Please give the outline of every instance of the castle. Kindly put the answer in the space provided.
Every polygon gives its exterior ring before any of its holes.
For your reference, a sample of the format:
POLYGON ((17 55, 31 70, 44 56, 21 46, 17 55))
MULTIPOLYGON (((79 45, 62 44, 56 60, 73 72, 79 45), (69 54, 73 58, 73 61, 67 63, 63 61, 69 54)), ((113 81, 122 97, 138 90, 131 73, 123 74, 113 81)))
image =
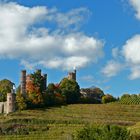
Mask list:
MULTIPOLYGON (((33 81, 31 74, 26 75, 26 70, 22 70, 21 72, 20 83, 21 94, 25 97, 26 97, 26 93, 29 89, 28 88, 29 83, 33 81)), ((35 73, 37 73, 41 76, 43 83, 43 91, 45 91, 47 86, 47 74, 43 74, 43 76, 40 69, 39 69, 35 71, 37 72, 35 73)))
MULTIPOLYGON (((5 113, 7 114, 15 111, 16 109, 16 97, 15 99, 16 95, 14 89, 11 89, 11 93, 7 93, 7 101, 5 102, 0 102, 0 113, 5 113)), ((26 70, 22 70, 21 72, 20 81, 20 88, 21 94, 25 97, 26 97, 26 93, 28 90, 28 84, 31 82, 33 82, 32 75, 30 74, 26 74, 26 70)), ((42 74, 40 69, 36 70, 36 72, 37 73, 41 76, 43 83, 43 91, 45 91, 47 87, 47 74, 42 74)), ((76 70, 72 71, 74 72, 69 72, 67 78, 70 80, 75 80, 76 82, 76 70)))
MULTIPOLYGON (((33 81, 31 74, 26 75, 28 74, 26 74, 26 70, 22 70, 21 73, 20 82, 21 94, 25 97, 26 97, 26 93, 28 90, 28 84, 33 81)), ((43 91, 45 91, 47 87, 47 77, 48 79, 47 74, 42 74, 40 69, 38 69, 37 68, 36 73, 40 74, 41 77, 43 81, 43 91)), ((69 72, 67 77, 70 81, 71 79, 76 81, 76 70, 72 71, 74 72, 69 72)))

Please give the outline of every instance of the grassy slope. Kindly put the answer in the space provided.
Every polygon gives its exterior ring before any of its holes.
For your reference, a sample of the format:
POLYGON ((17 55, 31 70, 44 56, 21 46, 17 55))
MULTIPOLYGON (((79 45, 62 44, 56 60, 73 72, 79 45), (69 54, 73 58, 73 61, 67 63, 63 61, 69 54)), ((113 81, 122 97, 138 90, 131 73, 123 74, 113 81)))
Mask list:
POLYGON ((22 119, 26 119, 30 120, 30 121, 26 123, 27 126, 25 127, 29 127, 37 129, 37 131, 32 131, 29 135, 25 136, 2 136, 1 135, 0 140, 4 139, 24 139, 28 140, 47 139, 54 140, 52 139, 61 140, 70 140, 72 136, 73 133, 83 127, 84 125, 89 124, 115 124, 124 125, 128 126, 130 130, 134 133, 139 133, 138 131, 140 127, 140 115, 140 105, 128 105, 114 104, 98 105, 76 104, 77 105, 72 105, 57 107, 53 107, 48 109, 36 110, 28 110, 20 112, 16 112, 7 116, 0 115, 0 121, 1 125, 5 125, 6 124, 3 123, 9 121, 6 125, 9 124, 14 123, 16 122, 12 122, 17 119, 21 119, 21 120, 17 120, 16 124, 25 124, 25 123, 26 122, 21 122, 22 119), (45 129, 49 127, 49 130, 45 129))

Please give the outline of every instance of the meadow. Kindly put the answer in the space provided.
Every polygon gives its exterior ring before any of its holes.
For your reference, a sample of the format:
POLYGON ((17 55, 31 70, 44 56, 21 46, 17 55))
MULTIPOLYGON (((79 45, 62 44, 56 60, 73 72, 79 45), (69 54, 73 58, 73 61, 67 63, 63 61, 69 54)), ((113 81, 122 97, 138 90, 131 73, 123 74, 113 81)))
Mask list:
POLYGON ((57 140, 72 140, 73 136, 76 132, 78 130, 82 128, 87 125, 95 125, 110 124, 114 124, 124 126, 128 128, 132 134, 135 134, 140 135, 140 105, 128 105, 118 104, 112 103, 114 104, 76 104, 63 106, 46 108, 40 109, 30 110, 26 110, 19 112, 12 113, 6 116, 6 115, 1 114, 0 117, 0 127, 5 129, 5 131, 8 131, 8 135, 4 133, 0 135, 0 140, 16 140, 14 139, 23 140, 57 140), (13 127, 23 129, 25 133, 18 134, 10 132, 9 128, 10 128, 13 127))

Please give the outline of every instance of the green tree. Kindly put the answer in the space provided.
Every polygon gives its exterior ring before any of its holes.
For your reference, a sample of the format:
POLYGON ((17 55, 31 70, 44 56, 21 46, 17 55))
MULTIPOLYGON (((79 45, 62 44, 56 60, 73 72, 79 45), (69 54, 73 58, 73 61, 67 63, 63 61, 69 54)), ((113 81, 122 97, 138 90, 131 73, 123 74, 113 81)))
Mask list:
POLYGON ((4 79, 0 81, 0 101, 3 102, 1 101, 6 101, 7 93, 11 92, 11 88, 12 89, 14 84, 9 80, 5 79, 4 79))
POLYGON ((55 86, 54 83, 50 83, 47 88, 47 93, 52 94, 54 94, 55 90, 55 86))
POLYGON ((109 94, 108 94, 102 97, 102 103, 106 103, 113 102, 117 100, 116 98, 109 94))
POLYGON ((20 88, 20 87, 19 85, 16 91, 16 104, 19 111, 24 110, 27 108, 27 103, 26 98, 22 95, 20 91, 21 91, 20 88))
POLYGON ((132 95, 125 93, 127 94, 123 94, 121 97, 121 99, 128 98, 132 97, 130 96, 132 95))
POLYGON ((60 105, 65 104, 65 96, 62 95, 61 92, 59 84, 50 83, 47 88, 46 93, 45 92, 44 97, 45 105, 50 106, 56 105, 60 105))
POLYGON ((40 72, 38 70, 36 73, 35 71, 32 75, 31 73, 31 77, 33 78, 33 84, 37 87, 38 87, 41 94, 43 91, 43 79, 40 72))
POLYGON ((60 82, 60 86, 61 94, 66 97, 66 103, 74 103, 78 102, 79 99, 81 94, 80 93, 80 88, 78 84, 75 80, 70 80, 66 78, 65 78, 60 82))

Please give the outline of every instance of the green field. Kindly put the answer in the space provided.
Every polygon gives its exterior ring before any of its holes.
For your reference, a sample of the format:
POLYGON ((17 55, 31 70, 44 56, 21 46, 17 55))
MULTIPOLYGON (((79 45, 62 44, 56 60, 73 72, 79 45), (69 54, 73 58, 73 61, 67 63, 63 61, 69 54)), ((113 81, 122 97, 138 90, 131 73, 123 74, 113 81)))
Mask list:
POLYGON ((88 124, 114 124, 126 126, 131 132, 131 133, 135 134, 135 133, 140 135, 140 105, 132 105, 110 104, 87 104, 74 104, 76 105, 72 105, 57 107, 53 107, 44 109, 32 110, 28 110, 20 112, 16 112, 8 115, 9 116, 1 115, 0 116, 0 121, 1 127, 5 127, 5 128, 11 125, 20 125, 25 128, 29 130, 29 134, 27 135, 2 135, 0 136, 0 140, 12 140, 16 139, 23 140, 56 140, 72 140, 72 135, 76 133, 75 132, 88 124))

